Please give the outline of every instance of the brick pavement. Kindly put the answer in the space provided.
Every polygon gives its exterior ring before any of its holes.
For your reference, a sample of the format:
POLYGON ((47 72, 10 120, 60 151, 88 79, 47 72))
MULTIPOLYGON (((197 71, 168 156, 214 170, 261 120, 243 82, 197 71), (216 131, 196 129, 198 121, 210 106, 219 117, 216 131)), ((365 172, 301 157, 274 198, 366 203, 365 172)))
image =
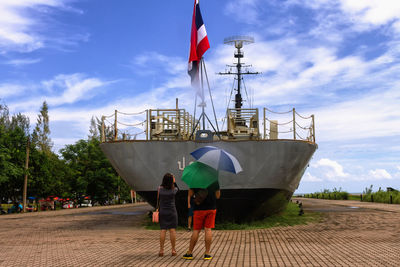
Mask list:
POLYGON ((95 207, 91 208, 0 216, 0 266, 216 266, 399 266, 400 258, 400 205, 390 205, 352 201, 335 201, 302 199, 305 210, 320 210, 326 213, 323 222, 298 226, 245 231, 214 231, 212 251, 214 257, 210 262, 201 259, 204 248, 204 235, 200 235, 200 240, 194 253, 195 259, 191 261, 186 261, 180 258, 187 249, 191 233, 183 231, 177 231, 177 246, 178 256, 172 257, 167 252, 171 249, 167 239, 165 256, 161 258, 157 256, 159 247, 158 241, 159 231, 145 230, 140 226, 150 207, 142 204, 113 207, 95 207))

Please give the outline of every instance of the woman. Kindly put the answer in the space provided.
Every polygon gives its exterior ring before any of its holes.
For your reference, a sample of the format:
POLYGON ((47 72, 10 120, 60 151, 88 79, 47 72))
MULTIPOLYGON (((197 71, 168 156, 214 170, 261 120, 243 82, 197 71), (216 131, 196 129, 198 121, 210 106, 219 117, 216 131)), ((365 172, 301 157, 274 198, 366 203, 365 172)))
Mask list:
POLYGON ((166 235, 168 229, 170 233, 170 238, 172 250, 172 256, 176 256, 175 244, 176 242, 176 230, 178 222, 178 218, 176 209, 175 204, 175 196, 179 189, 178 188, 175 182, 175 177, 170 173, 166 173, 163 178, 162 184, 159 188, 158 192, 159 206, 160 207, 159 214, 160 230, 161 228, 160 239, 160 247, 159 256, 164 256, 164 246, 166 235))

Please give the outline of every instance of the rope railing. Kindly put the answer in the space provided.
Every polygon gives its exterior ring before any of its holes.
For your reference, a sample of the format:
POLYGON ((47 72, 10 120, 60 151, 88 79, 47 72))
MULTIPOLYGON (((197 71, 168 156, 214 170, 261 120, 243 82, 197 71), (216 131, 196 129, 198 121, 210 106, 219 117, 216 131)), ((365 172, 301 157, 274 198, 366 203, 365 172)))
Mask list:
POLYGON ((306 138, 304 138, 297 133, 299 132, 297 132, 295 133, 297 137, 299 137, 300 140, 309 140, 306 138))
POLYGON ((281 133, 279 134, 291 133, 294 131, 290 129, 291 130, 285 131, 271 131, 274 133, 281 133))
POLYGON ((119 124, 130 127, 134 127, 139 126, 139 125, 144 126, 144 123, 148 122, 145 120, 145 121, 134 124, 129 124, 118 121, 116 122, 119 124))
POLYGON ((305 119, 311 119, 312 117, 313 116, 305 117, 304 117, 301 115, 296 111, 295 110, 295 114, 299 116, 300 118, 305 119))
MULTIPOLYGON (((145 135, 145 140, 192 140, 194 132, 200 129, 200 125, 195 118, 183 109, 151 109, 140 112, 130 113, 115 110, 114 115, 102 116, 101 137, 101 142, 111 141, 136 139, 139 136, 145 135), (109 119, 113 117, 114 123, 109 119), (192 127, 196 127, 195 131, 192 127), (117 116, 121 114, 124 116, 117 116)), ((315 143, 315 128, 314 115, 307 117, 300 115, 294 108, 290 111, 286 112, 277 112, 267 108, 263 108, 263 119, 260 121, 258 109, 228 109, 227 116, 229 120, 226 130, 222 130, 218 133, 225 135, 226 140, 241 138, 258 139, 286 139, 301 140, 315 143), (277 114, 279 121, 273 118, 270 113, 277 114), (260 134, 260 127, 264 127, 264 135, 260 134), (310 120, 307 126, 304 120, 310 120), (298 122, 298 118, 303 119, 298 122), (265 115, 268 111, 268 117, 265 115)))
POLYGON ((134 113, 127 113, 119 111, 117 111, 117 113, 130 116, 134 116, 144 114, 146 113, 146 109, 145 111, 134 113))
POLYGON ((104 117, 104 121, 108 122, 110 125, 114 127, 114 123, 112 123, 105 118, 104 117))
POLYGON ((309 127, 304 127, 299 124, 296 122, 294 123, 300 128, 304 130, 308 130, 311 128, 311 124, 309 127))
POLYGON ((109 118, 115 116, 115 114, 112 114, 108 116, 104 116, 104 118, 109 118))
POLYGON ((287 114, 292 112, 292 110, 290 110, 286 112, 279 112, 273 111, 267 108, 263 108, 266 110, 272 113, 277 114, 287 114))
POLYGON ((286 125, 293 122, 293 120, 283 123, 278 123, 273 120, 271 120, 267 118, 266 117, 266 121, 272 122, 273 123, 277 125, 286 125))
POLYGON ((297 140, 297 139, 316 143, 315 142, 315 134, 314 119, 314 115, 307 117, 303 116, 297 112, 294 107, 291 111, 285 112, 277 112, 267 108, 264 108, 264 139, 278 139, 278 134, 282 134, 282 133, 286 134, 291 132, 293 135, 291 139, 297 140), (279 122, 275 119, 273 119, 269 116, 267 119, 266 112, 281 115, 285 115, 286 119, 285 122, 279 122), (280 126, 285 126, 291 123, 293 125, 289 131, 279 131, 278 128, 280 126), (301 125, 297 119, 299 118, 305 120, 311 120, 310 124, 306 126, 302 123, 301 125), (308 137, 304 138, 297 132, 302 130, 307 131, 308 137), (291 119, 287 118, 289 115, 291 112, 291 119), (267 122, 269 122, 270 126, 268 129, 267 122), (269 134, 266 132, 269 131, 269 134))

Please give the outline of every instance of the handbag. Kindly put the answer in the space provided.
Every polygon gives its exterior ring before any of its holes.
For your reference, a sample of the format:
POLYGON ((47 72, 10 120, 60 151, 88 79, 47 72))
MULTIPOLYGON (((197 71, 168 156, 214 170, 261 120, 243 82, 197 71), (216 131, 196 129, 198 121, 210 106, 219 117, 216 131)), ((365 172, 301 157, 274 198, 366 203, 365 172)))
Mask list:
POLYGON ((153 211, 152 216, 152 222, 155 223, 159 223, 159 196, 160 186, 158 189, 157 200, 157 204, 156 209, 157 210, 153 211))
POLYGON ((155 223, 159 223, 159 211, 157 210, 155 211, 153 211, 152 218, 152 222, 155 223))

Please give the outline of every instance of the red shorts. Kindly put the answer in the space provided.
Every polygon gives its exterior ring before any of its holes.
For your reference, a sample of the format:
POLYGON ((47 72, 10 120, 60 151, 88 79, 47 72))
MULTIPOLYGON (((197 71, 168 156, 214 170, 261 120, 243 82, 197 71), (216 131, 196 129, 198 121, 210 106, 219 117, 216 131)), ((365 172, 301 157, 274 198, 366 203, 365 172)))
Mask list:
POLYGON ((216 210, 195 210, 193 216, 193 229, 196 230, 200 230, 204 228, 215 228, 215 224, 216 210))

